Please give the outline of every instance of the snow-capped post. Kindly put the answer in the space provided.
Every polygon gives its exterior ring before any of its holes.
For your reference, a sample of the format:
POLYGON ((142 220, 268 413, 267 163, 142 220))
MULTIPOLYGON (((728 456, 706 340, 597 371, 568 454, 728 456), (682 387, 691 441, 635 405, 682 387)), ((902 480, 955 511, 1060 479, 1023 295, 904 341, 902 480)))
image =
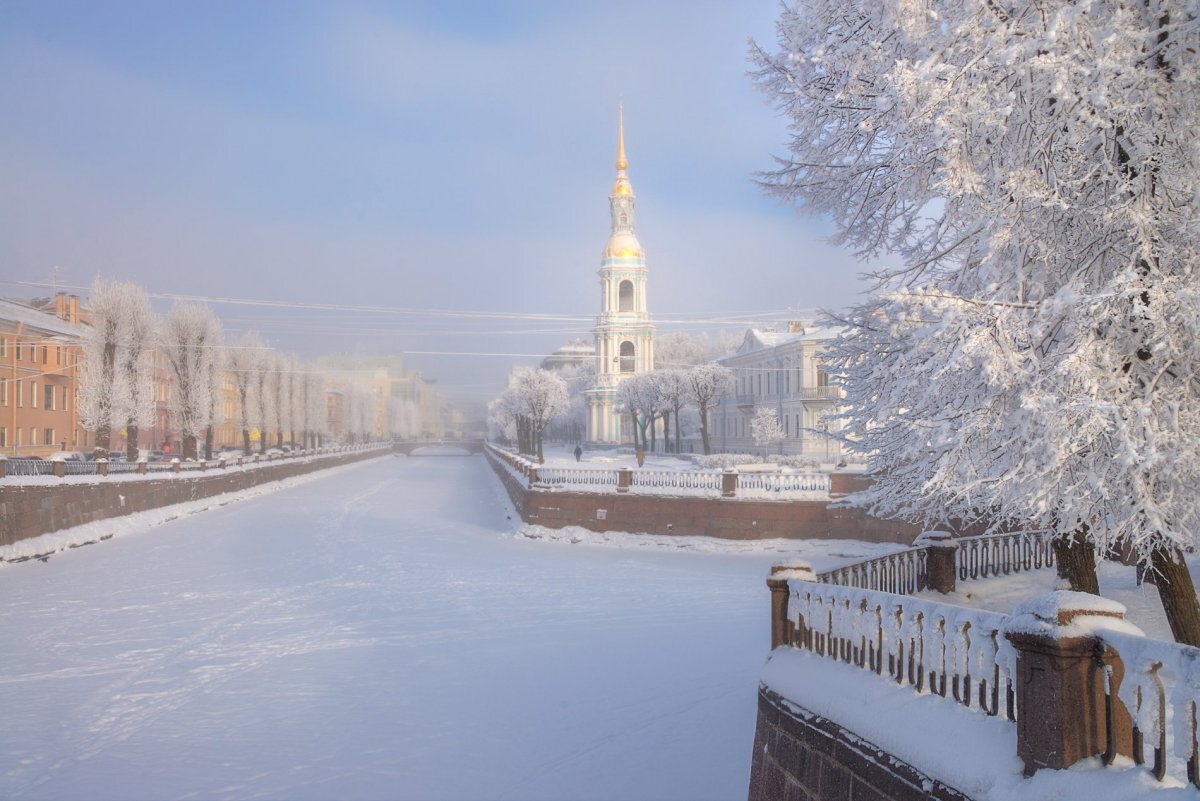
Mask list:
POLYGON ((1023 762, 1026 777, 1043 768, 1064 769, 1081 760, 1098 755, 1132 755, 1132 721, 1117 692, 1125 670, 1118 654, 1095 635, 1098 628, 1138 631, 1124 620, 1125 606, 1114 601, 1085 593, 1060 590, 1030 599, 1018 607, 1004 627, 1004 636, 1017 651, 1016 668, 1013 683, 1016 694, 1017 724, 1017 753, 1023 762))
POLYGON ((620 493, 625 493, 629 491, 632 483, 632 469, 627 467, 618 468, 618 481, 616 491, 620 493))
POLYGON ((143 459, 139 459, 137 464, 138 468, 137 473, 145 475, 148 471, 147 462, 143 459))
POLYGON ((4 455, 0 454, 0 478, 4 478, 6 475, 6 471, 7 459, 4 455))
POLYGON ((66 474, 65 467, 65 463, 61 458, 52 460, 52 469, 54 477, 64 478, 66 474))
POLYGON ((956 589, 956 557, 958 546, 950 532, 940 531, 924 531, 913 540, 913 547, 926 547, 926 575, 925 588, 945 594, 953 593, 956 589))
POLYGON ((721 489, 722 493, 722 497, 735 497, 738 481, 738 474, 736 470, 732 469, 725 469, 722 474, 722 484, 721 489))
POLYGON ((771 593, 771 635, 772 649, 784 645, 794 645, 797 641, 796 625, 790 620, 788 612, 790 591, 789 580, 817 581, 816 574, 808 562, 798 560, 773 565, 766 583, 771 593))
POLYGON ((99 476, 108 477, 108 463, 107 459, 102 459, 97 461, 96 466, 96 474, 99 476))

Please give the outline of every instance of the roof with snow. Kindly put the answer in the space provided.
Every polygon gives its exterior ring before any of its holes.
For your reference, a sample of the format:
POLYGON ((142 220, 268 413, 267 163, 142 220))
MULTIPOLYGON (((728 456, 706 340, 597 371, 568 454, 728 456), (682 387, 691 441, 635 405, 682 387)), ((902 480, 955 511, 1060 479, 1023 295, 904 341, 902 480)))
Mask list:
POLYGON ((765 329, 752 328, 748 329, 743 340, 736 353, 741 354, 769 348, 773 348, 796 342, 817 342, 832 339, 837 335, 837 330, 831 327, 807 326, 798 326, 799 330, 783 332, 765 329))
POLYGON ((19 323, 49 334, 78 339, 82 337, 85 329, 80 325, 73 324, 58 317, 52 313, 39 310, 22 303, 7 299, 0 299, 0 321, 6 322, 19 323))

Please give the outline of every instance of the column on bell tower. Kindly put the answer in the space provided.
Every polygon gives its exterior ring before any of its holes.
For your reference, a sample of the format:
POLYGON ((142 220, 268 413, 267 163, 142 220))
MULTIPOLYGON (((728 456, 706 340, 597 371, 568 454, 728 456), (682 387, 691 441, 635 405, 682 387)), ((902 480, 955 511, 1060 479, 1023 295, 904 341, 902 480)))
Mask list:
POLYGON ((600 311, 593 329, 597 362, 596 384, 585 393, 589 406, 588 443, 598 446, 614 446, 632 440, 631 424, 615 411, 616 388, 622 380, 653 369, 653 328, 647 310, 646 282, 648 274, 643 251, 634 231, 636 199, 627 175, 622 108, 619 118, 618 152, 615 165, 617 173, 609 198, 611 223, 609 240, 603 253, 600 270, 600 311))

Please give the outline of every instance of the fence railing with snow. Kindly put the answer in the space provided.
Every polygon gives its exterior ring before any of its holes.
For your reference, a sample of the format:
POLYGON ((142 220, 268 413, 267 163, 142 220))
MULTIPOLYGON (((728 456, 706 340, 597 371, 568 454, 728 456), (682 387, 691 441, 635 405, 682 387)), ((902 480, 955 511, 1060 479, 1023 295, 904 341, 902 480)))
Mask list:
POLYGON ((233 469, 252 469, 289 460, 313 461, 342 454, 375 450, 386 450, 392 447, 390 443, 368 443, 359 445, 333 446, 274 454, 202 461, 141 462, 63 461, 18 458, 8 459, 0 458, 0 479, 14 479, 38 477, 55 477, 64 481, 74 477, 115 477, 136 474, 155 474, 159 476, 186 473, 190 475, 198 471, 233 469))
POLYGON ((771 592, 772 649, 797 649, 888 678, 902 691, 944 698, 981 714, 1013 722, 1014 745, 1028 775, 1043 767, 1064 769, 1085 758, 1098 757, 1105 766, 1127 756, 1162 782, 1200 784, 1200 746, 1198 742, 1200 695, 1200 648, 1149 639, 1124 619, 1124 605, 1084 593, 1059 591, 1034 598, 1007 615, 862 588, 822 583, 806 564, 794 563, 775 567, 767 582, 771 592))
POLYGON ((762 499, 799 500, 828 500, 831 483, 830 474, 753 472, 741 473, 731 470, 696 469, 682 470, 615 468, 544 467, 515 453, 488 444, 486 452, 514 478, 525 481, 530 489, 564 489, 581 492, 623 492, 652 495, 683 495, 703 497, 752 497, 762 499))
POLYGON ((1052 544, 1052 532, 1040 530, 1002 533, 957 538, 935 532, 927 532, 918 537, 911 548, 819 573, 816 578, 823 583, 901 594, 913 594, 928 589, 951 593, 956 587, 956 580, 974 580, 1002 576, 1054 566, 1055 560, 1052 544))

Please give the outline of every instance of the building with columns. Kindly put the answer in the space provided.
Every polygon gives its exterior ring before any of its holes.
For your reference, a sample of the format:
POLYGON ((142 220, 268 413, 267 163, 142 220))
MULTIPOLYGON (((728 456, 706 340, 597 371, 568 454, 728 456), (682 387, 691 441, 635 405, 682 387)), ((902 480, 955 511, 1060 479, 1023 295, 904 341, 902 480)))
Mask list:
POLYGON ((626 173, 628 165, 625 153, 622 110, 619 117, 618 153, 615 165, 617 172, 610 196, 611 233, 599 268, 601 310, 594 328, 596 371, 595 384, 584 392, 587 403, 587 445, 594 447, 610 447, 633 442, 633 426, 629 418, 616 412, 616 393, 620 381, 653 369, 653 328, 647 309, 646 285, 648 273, 644 253, 634 233, 635 196, 626 173))

